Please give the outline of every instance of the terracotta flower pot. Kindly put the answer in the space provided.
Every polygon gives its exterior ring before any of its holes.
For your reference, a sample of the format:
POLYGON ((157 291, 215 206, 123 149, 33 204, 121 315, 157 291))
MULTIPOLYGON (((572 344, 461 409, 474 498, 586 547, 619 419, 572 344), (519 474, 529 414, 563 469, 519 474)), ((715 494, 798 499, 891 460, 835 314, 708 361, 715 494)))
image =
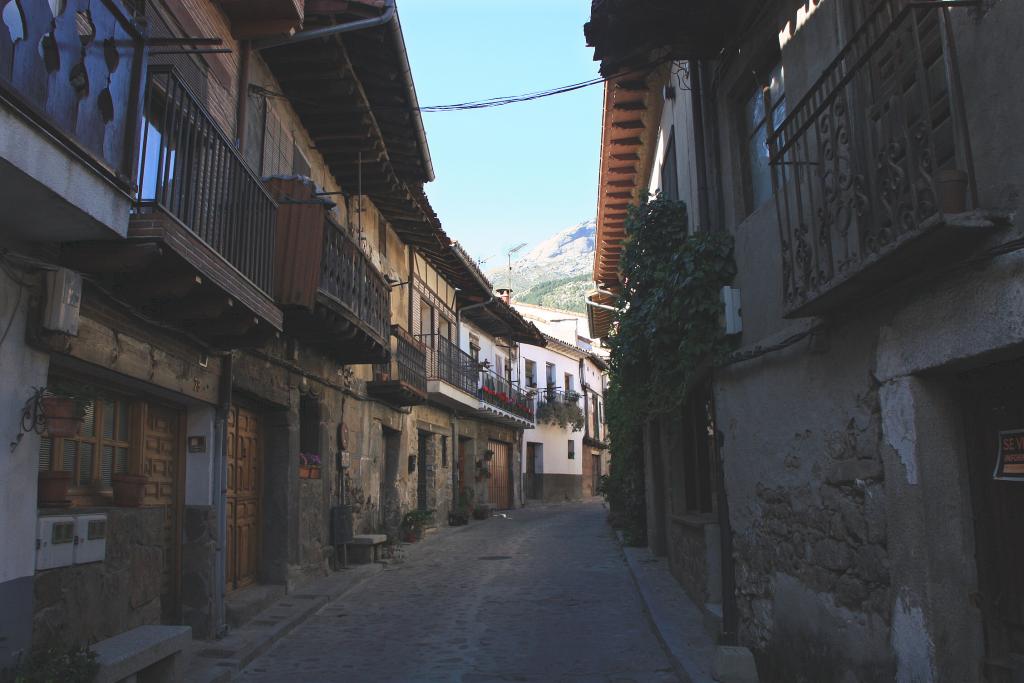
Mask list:
POLYGON ((114 505, 121 507, 140 507, 143 502, 147 477, 138 475, 114 474, 112 480, 113 499, 114 505))
POLYGON ((318 480, 321 478, 321 468, 318 466, 313 466, 308 468, 309 474, 308 478, 318 480))
POLYGON ((74 399, 60 396, 46 396, 41 399, 41 408, 46 420, 47 433, 52 437, 73 437, 78 435, 84 418, 79 413, 74 399))
POLYGON ((71 473, 66 471, 43 470, 38 473, 38 505, 44 507, 64 507, 69 504, 68 495, 71 479, 71 473))
POLYGON ((311 478, 311 470, 312 468, 304 466, 299 466, 299 479, 307 479, 311 478))
POLYGON ((963 213, 966 209, 966 193, 968 185, 968 173, 958 169, 943 169, 936 173, 935 180, 940 208, 944 214, 952 214, 963 213))

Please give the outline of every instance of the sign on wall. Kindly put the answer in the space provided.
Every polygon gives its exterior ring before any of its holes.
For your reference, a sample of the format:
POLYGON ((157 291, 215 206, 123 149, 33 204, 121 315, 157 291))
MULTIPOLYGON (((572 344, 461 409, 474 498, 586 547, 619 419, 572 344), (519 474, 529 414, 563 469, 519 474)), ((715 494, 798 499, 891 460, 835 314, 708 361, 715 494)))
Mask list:
POLYGON ((1024 481, 1024 430, 999 431, 999 444, 996 465, 993 477, 1000 480, 1024 481))

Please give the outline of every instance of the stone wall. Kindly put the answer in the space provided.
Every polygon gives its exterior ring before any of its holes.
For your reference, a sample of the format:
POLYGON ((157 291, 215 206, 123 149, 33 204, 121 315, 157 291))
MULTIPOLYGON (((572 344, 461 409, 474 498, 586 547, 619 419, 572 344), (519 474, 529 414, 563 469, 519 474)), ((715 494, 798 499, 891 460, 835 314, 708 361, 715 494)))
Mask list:
POLYGON ((161 619, 161 573, 163 561, 164 508, 110 508, 101 510, 107 514, 106 560, 99 562, 36 572, 34 580, 35 613, 33 619, 33 642, 36 647, 49 644, 92 643, 144 624, 159 624, 161 619))
POLYGON ((581 475, 569 474, 545 474, 534 474, 534 493, 536 498, 544 502, 556 502, 577 501, 582 499, 583 479, 581 475))
POLYGON ((217 571, 217 519, 216 508, 212 506, 186 506, 184 512, 182 556, 181 602, 183 623, 192 627, 193 638, 210 639, 216 636, 216 621, 215 606, 217 586, 224 579, 217 571))

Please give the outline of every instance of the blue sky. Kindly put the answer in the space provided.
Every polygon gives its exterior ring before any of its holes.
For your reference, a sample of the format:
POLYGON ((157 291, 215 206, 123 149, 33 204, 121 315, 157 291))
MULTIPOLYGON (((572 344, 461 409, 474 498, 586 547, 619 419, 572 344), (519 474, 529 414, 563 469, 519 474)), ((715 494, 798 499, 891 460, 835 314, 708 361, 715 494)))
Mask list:
MULTIPOLYGON (((521 242, 533 244, 570 225, 592 218, 596 212, 602 91, 600 83, 578 91, 492 109, 422 114, 437 178, 425 189, 448 234, 462 243, 478 259, 502 253, 485 264, 486 269, 505 262, 504 251, 521 242)), ((398 7, 420 106, 441 105, 542 90, 596 78, 598 70, 581 30, 589 16, 590 0, 399 0, 398 7)))

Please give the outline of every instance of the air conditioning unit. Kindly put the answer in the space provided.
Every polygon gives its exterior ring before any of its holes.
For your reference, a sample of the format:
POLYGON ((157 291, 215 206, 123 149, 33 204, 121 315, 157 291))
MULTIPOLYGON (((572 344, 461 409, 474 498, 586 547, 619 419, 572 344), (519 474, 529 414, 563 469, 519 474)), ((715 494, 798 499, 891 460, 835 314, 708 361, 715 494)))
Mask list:
POLYGON ((723 324, 726 335, 732 335, 742 333, 742 319, 741 294, 739 289, 731 286, 724 286, 721 290, 721 299, 723 303, 723 324))
POLYGON ((75 530, 74 564, 79 564, 104 561, 105 557, 105 547, 107 531, 107 514, 88 514, 76 516, 75 520, 76 532, 75 530))
POLYGON ((75 540, 75 518, 71 516, 43 516, 38 519, 36 546, 36 570, 42 570, 73 565, 74 560, 75 540))

